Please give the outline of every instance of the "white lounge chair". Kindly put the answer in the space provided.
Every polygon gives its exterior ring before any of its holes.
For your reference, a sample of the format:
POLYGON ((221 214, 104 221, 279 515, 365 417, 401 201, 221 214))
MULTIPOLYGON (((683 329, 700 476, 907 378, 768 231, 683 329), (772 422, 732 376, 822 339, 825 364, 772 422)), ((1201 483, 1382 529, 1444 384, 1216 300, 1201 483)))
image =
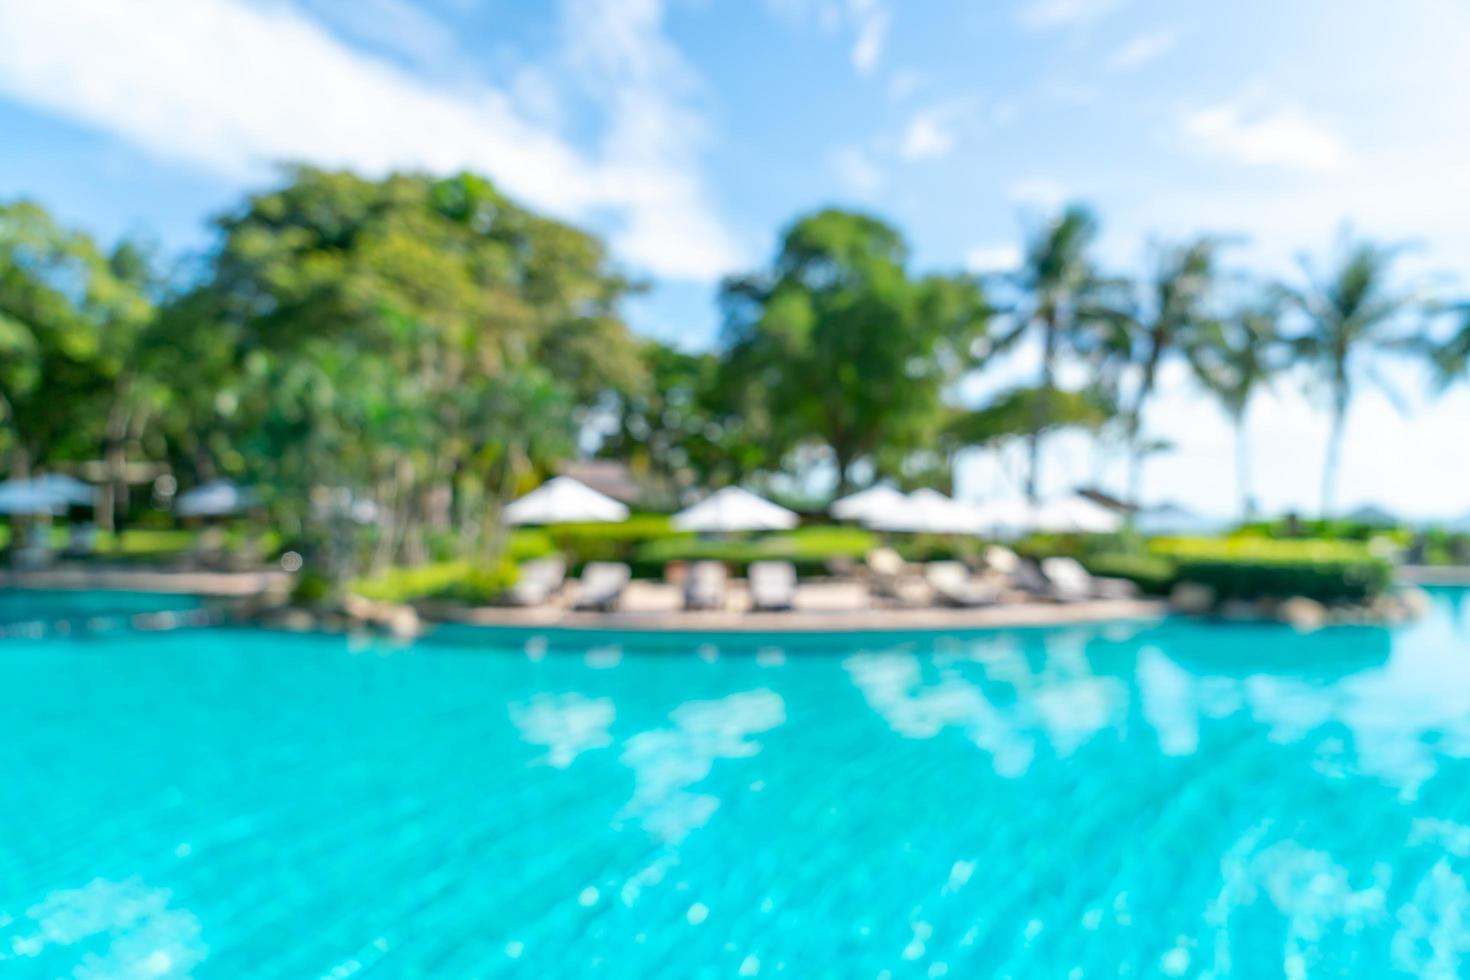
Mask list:
POLYGON ((925 579, 940 603, 960 607, 973 607, 993 604, 999 600, 999 591, 989 584, 976 581, 971 577, 969 570, 961 561, 938 561, 927 563, 924 567, 925 579))
POLYGON ((717 561, 706 560, 694 562, 689 568, 684 582, 684 603, 687 610, 715 610, 724 608, 727 578, 727 574, 724 565, 717 561))
POLYGON ((795 566, 789 561, 765 560, 750 563, 747 575, 751 606, 753 610, 788 610, 793 607, 797 586, 797 576, 795 566))
POLYGON ((562 586, 565 580, 566 563, 562 557, 549 557, 530 561, 521 567, 520 578, 508 593, 507 599, 511 604, 525 606, 541 604, 550 599, 562 586))
POLYGON ((877 595, 893 598, 902 598, 904 582, 913 580, 909 566, 897 552, 890 548, 883 547, 874 549, 868 553, 865 560, 871 589, 877 595))
POLYGON ((580 590, 576 604, 577 609, 595 609, 601 611, 610 611, 616 607, 631 577, 630 570, 626 564, 614 562, 589 562, 583 569, 580 579, 580 590))
POLYGON ((1120 579, 1095 578, 1075 559, 1064 557, 1053 557, 1041 561, 1041 572, 1049 584, 1051 597, 1061 601, 1078 601, 1092 599, 1123 599, 1135 597, 1137 591, 1133 583, 1120 579))

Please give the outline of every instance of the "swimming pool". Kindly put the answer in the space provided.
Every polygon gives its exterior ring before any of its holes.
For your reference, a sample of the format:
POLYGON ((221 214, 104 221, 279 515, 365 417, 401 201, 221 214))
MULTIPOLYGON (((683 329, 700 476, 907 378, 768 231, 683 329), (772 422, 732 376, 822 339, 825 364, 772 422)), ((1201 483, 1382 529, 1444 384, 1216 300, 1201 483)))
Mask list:
POLYGON ((0 976, 422 976, 809 977, 1458 975, 1470 962, 1470 620, 1464 592, 1438 591, 1430 617, 1400 631, 1342 627, 1302 637, 1278 627, 1165 623, 926 637, 695 638, 462 632, 409 646, 229 629, 0 642, 0 976))

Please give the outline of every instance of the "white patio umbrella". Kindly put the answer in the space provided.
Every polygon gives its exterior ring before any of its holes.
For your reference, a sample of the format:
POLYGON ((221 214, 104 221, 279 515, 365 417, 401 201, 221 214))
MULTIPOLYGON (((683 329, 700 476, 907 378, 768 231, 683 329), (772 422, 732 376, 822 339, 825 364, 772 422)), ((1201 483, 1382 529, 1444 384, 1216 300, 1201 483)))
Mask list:
POLYGON ((59 474, 48 474, 33 478, 30 482, 34 485, 54 494, 59 497, 69 506, 94 506, 96 501, 96 490, 92 485, 69 475, 59 474))
POLYGON ((64 514, 68 506, 65 498, 54 490, 31 480, 8 480, 0 484, 0 513, 18 515, 55 515, 64 514))
POLYGON ((940 534, 976 534, 980 529, 974 509, 931 489, 924 488, 907 495, 903 506, 864 522, 872 529, 883 531, 940 534))
POLYGON ((256 503, 256 497, 253 491, 239 486, 228 480, 213 480, 178 495, 174 502, 174 512, 181 517, 206 517, 225 516, 246 510, 256 503))
POLYGON ((836 519, 866 522, 873 519, 879 519, 885 515, 902 511, 908 507, 908 498, 900 491, 888 485, 877 485, 834 501, 830 508, 831 515, 836 519))
POLYGON ((672 522, 674 529, 710 533, 791 529, 797 525, 799 519, 797 514, 739 487, 725 487, 696 504, 674 515, 672 522))
POLYGON ((1045 532, 1068 533, 1114 533, 1122 527, 1123 519, 1120 515, 1080 495, 1074 495, 1045 501, 1037 507, 1033 523, 1033 529, 1045 532))
POLYGON ((1225 519, 1202 514, 1177 504, 1170 503, 1139 510, 1133 517, 1133 528, 1141 534, 1150 536, 1173 535, 1209 535, 1219 533, 1230 523, 1225 519))
POLYGON ((558 475, 507 506, 504 512, 506 523, 513 524, 611 523, 626 520, 630 512, 624 504, 570 477, 558 475))
POLYGON ((982 534, 1001 539, 1018 537, 1026 533, 1036 524, 1036 509, 1024 498, 1002 498, 983 502, 975 506, 975 516, 982 534))

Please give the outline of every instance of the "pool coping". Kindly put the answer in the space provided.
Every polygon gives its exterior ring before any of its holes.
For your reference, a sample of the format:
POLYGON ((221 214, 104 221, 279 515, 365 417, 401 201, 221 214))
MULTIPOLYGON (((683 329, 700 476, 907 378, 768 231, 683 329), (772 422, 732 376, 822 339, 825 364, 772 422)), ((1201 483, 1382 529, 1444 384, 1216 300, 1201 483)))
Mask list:
POLYGON ((581 612, 564 609, 487 607, 474 609, 435 607, 420 609, 430 629, 440 626, 463 626, 531 633, 553 630, 580 633, 795 634, 862 634, 936 632, 1160 621, 1169 615, 1168 604, 1161 600, 1098 600, 1067 603, 1026 602, 971 608, 918 607, 854 610, 765 612, 733 611, 581 612))

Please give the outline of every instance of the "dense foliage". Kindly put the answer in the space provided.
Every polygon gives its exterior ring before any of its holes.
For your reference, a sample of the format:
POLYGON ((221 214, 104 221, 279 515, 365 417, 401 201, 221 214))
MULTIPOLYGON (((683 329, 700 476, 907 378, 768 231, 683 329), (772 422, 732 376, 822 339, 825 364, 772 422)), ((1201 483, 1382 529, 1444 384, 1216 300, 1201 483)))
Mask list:
MULTIPOLYGON (((1350 397, 1374 376, 1370 354, 1388 349, 1425 355, 1444 383, 1463 373, 1470 329, 1437 346, 1426 337, 1427 317, 1464 315, 1461 306, 1424 304, 1398 282, 1393 247, 1345 240, 1333 265, 1286 284, 1248 284, 1222 271, 1220 238, 1157 244, 1152 272, 1136 281, 1104 270, 1093 255, 1100 223, 1078 205, 1030 229, 1019 270, 1000 277, 916 270, 901 232, 875 216, 829 208, 799 217, 784 230, 769 264, 720 285, 723 332, 714 349, 695 352, 633 337, 622 320, 623 301, 636 289, 593 235, 524 209, 478 175, 391 174, 381 180, 299 166, 218 218, 209 250, 167 275, 152 250, 128 240, 108 249, 27 201, 0 205, 0 475, 75 472, 105 488, 97 523, 155 527, 172 493, 220 476, 256 488, 275 533, 269 547, 301 551, 329 590, 395 566, 451 566, 494 586, 500 561, 559 551, 575 560, 697 558, 708 546, 670 532, 662 516, 639 517, 618 529, 568 527, 508 536, 499 507, 571 458, 591 452, 626 463, 654 508, 670 508, 700 489, 747 482, 800 496, 832 476, 838 492, 879 479, 948 489, 957 452, 1029 443, 1028 487, 1038 488, 1041 441, 1063 427, 1112 441, 1132 458, 1131 497, 1140 496, 1144 460, 1162 447, 1146 430, 1146 410, 1169 363, 1186 367, 1240 430, 1242 503, 1249 504, 1245 419, 1251 399, 1295 358, 1312 369, 1335 419, 1323 479, 1328 502, 1350 397), (1041 353, 1035 383, 966 397, 995 354, 1027 342, 1041 353)), ((732 549, 732 562, 773 554, 811 562, 854 557, 867 543, 835 533, 817 550, 806 533, 732 549)), ((1426 555, 1452 554, 1456 543, 1425 541, 1426 555)), ((1131 577, 1158 580, 1157 555, 1131 577)), ((952 544, 910 544, 915 554, 950 550, 952 544)), ((133 530, 102 539, 127 551, 133 530)))

